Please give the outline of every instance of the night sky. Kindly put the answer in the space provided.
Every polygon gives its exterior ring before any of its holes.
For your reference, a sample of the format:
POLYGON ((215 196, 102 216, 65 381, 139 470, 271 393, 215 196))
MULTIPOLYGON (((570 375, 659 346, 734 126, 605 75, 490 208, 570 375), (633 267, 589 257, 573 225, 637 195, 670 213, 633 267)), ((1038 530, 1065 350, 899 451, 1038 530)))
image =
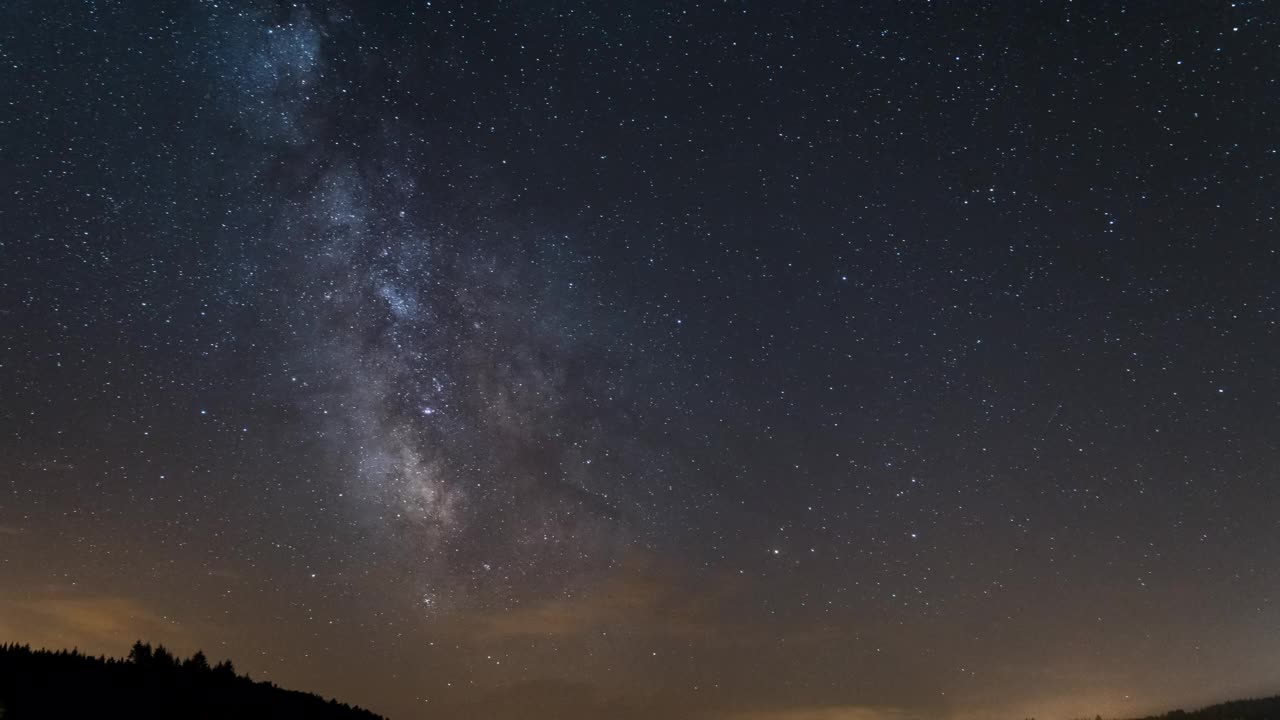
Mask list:
POLYGON ((357 2, 8 0, 0 23, 0 639, 122 656, 137 637, 234 661, 240 671, 407 719, 943 720, 1133 714, 1280 689, 1280 8, 1269 2, 357 2))

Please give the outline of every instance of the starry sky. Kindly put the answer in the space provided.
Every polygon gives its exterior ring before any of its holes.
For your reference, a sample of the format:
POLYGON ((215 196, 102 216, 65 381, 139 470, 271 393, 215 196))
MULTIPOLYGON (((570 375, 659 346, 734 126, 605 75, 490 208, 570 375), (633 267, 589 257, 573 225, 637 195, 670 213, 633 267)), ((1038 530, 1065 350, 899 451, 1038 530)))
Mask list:
POLYGON ((136 637, 233 659, 241 671, 408 719, 908 720, 1123 715, 1280 690, 1280 237, 1277 233, 1280 13, 1272 2, 447 2, 9 0, 0 18, 0 639, 122 656, 136 637))

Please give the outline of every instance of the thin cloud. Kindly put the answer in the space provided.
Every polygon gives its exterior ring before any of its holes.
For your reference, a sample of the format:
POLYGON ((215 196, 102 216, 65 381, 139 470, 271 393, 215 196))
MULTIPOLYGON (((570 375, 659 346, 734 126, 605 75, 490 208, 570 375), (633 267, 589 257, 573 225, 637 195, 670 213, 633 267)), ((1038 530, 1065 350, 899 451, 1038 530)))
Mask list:
MULTIPOLYGON (((462 622, 473 637, 488 641, 498 641, 536 637, 560 639, 592 635, 606 629, 630 628, 642 631, 648 636, 679 637, 731 637, 737 642, 748 642, 761 632, 760 618, 753 617, 740 599, 752 593, 751 581, 727 573, 691 578, 687 573, 643 562, 639 567, 631 565, 596 584, 583 588, 571 595, 554 598, 507 611, 473 613, 462 622)), ((823 633, 819 627, 795 627, 787 633, 793 641, 823 633)))
POLYGON ((841 705, 836 706, 789 708, 736 712, 724 716, 724 720, 920 720, 921 716, 900 709, 868 706, 841 705))
POLYGON ((188 645, 190 635, 182 625, 148 608, 136 600, 115 596, 92 596, 68 597, 51 594, 36 598, 0 597, 0 636, 37 646, 58 647, 77 647, 92 653, 120 654, 136 639, 146 638, 172 645, 188 645))

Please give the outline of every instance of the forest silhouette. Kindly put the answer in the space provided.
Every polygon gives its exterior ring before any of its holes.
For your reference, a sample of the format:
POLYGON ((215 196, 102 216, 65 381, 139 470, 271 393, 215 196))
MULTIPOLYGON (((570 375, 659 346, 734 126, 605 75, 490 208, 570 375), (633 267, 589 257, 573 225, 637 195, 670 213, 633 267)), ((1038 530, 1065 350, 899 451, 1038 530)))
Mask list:
POLYGON ((136 719, 167 718, 271 718, 300 717, 339 720, 377 720, 382 717, 372 712, 308 693, 283 689, 270 682, 256 682, 246 675, 238 675, 229 659, 211 665, 202 651, 182 660, 161 645, 155 646, 138 641, 125 659, 89 656, 74 650, 32 650, 29 645, 0 644, 0 719, 21 720, 26 718, 125 717, 136 719))
MULTIPOLYGON (((1144 716, 1139 718, 1129 718, 1124 720, 1280 720, 1280 695, 1268 697, 1236 700, 1211 705, 1192 711, 1178 709, 1161 714, 1144 716)), ((1093 720, 1108 720, 1097 715, 1093 720)), ((1026 720, 1036 720, 1036 718, 1030 718, 1026 720)))
POLYGON ((1280 720, 1280 695, 1262 698, 1236 700, 1213 705, 1193 711, 1176 710, 1160 715, 1147 716, 1136 720, 1280 720))
MULTIPOLYGON (((386 720, 367 710, 309 693, 283 689, 270 682, 256 682, 246 675, 239 675, 228 659, 211 665, 201 650, 186 659, 176 657, 162 645, 154 647, 138 640, 125 659, 89 656, 74 650, 32 650, 29 645, 0 644, 0 720, 23 720, 27 718, 126 717, 141 720, 165 718, 264 718, 300 717, 339 720, 386 720)), ((1280 695, 1226 702, 1191 711, 1179 710, 1130 720, 1280 720, 1280 695)))

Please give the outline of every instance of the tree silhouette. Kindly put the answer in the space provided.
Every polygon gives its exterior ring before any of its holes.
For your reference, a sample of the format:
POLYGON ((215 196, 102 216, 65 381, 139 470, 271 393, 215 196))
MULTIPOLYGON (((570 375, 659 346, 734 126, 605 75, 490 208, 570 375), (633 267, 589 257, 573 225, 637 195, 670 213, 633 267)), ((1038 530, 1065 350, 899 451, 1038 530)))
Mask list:
POLYGON ((173 655, 161 644, 156 647, 153 653, 153 662, 156 667, 163 669, 170 669, 177 666, 177 662, 173 655))
POLYGON ((32 650, 29 646, 0 644, 0 716, 7 720, 20 720, 24 718, 129 717, 141 720, 168 718, 190 718, 196 720, 222 718, 275 719, 287 716, 339 720, 376 720, 380 717, 368 711, 306 693, 284 690, 269 682, 255 683, 246 676, 238 676, 229 659, 211 666, 201 650, 182 661, 166 648, 137 641, 125 659, 86 656, 77 650, 65 651, 32 650))
POLYGON ((152 658, 152 649, 149 644, 145 644, 138 640, 134 644, 128 656, 128 661, 136 665, 143 666, 150 666, 152 658))
POLYGON ((212 670, 202 650, 197 650, 190 658, 183 662, 182 666, 184 670, 199 672, 204 672, 212 670))

